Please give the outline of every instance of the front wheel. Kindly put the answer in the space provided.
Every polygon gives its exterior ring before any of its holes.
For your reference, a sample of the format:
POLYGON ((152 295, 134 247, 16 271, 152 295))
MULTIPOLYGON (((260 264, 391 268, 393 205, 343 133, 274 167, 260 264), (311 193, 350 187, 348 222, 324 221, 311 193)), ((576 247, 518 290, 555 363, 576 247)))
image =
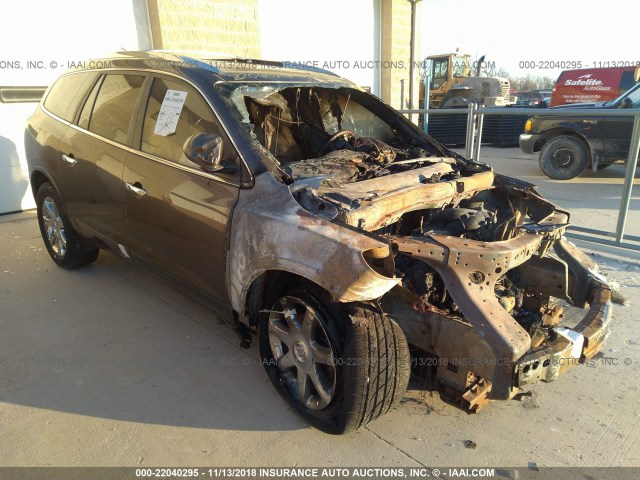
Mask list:
POLYGON ((540 153, 539 160, 540 167, 544 174, 551 178, 559 180, 567 180, 572 179, 582 174, 588 167, 590 158, 587 147, 584 142, 577 138, 569 136, 563 135, 554 138, 548 141, 543 147, 540 153))
POLYGON ((340 434, 357 429, 387 412, 402 399, 408 383, 410 371, 409 349, 403 333, 398 325, 371 304, 347 305, 329 301, 323 293, 316 291, 290 290, 276 300, 268 311, 262 314, 260 329, 260 344, 262 361, 269 376, 281 395, 313 426, 327 433, 340 434))
POLYGON ((89 244, 75 232, 69 221, 59 196, 51 183, 45 182, 39 188, 36 196, 38 221, 42 237, 49 254, 56 264, 62 267, 73 269, 90 263, 96 260, 99 250, 89 244))

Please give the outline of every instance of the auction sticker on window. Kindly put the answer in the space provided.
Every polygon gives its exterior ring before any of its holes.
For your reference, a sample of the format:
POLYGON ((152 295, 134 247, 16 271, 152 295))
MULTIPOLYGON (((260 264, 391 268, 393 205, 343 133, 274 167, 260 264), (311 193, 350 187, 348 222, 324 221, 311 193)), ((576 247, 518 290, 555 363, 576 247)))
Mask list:
POLYGON ((176 130, 178 121, 188 92, 168 89, 166 93, 160 109, 154 131, 155 134, 162 136, 167 136, 174 133, 176 130))

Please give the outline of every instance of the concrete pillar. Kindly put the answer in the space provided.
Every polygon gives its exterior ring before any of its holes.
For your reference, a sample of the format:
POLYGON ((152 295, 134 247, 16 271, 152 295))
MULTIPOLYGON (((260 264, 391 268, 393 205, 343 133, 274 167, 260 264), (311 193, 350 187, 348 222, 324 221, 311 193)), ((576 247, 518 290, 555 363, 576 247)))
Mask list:
MULTIPOLYGON (((381 98, 395 108, 409 108, 409 70, 411 23, 411 3, 406 0, 381 0, 381 59, 382 63, 381 82, 381 98), (404 78, 404 104, 401 104, 401 82, 404 78)), ((419 63, 420 21, 421 3, 417 3, 416 13, 416 44, 415 61, 419 63)), ((416 65, 414 77, 414 95, 413 104, 414 108, 418 108, 418 93, 419 67, 416 65)))

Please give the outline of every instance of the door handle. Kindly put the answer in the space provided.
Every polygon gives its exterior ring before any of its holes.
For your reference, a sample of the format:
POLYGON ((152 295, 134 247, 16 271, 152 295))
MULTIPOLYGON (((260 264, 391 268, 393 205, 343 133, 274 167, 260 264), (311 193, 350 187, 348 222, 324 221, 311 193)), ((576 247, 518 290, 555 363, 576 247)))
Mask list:
POLYGON ((147 195, 147 191, 143 188, 139 182, 134 183, 136 184, 130 184, 132 183, 125 182, 125 188, 130 191, 138 198, 140 198, 147 195))
POLYGON ((69 154, 69 155, 62 154, 61 157, 64 162, 71 166, 74 166, 77 162, 78 161, 74 158, 73 154, 69 154))

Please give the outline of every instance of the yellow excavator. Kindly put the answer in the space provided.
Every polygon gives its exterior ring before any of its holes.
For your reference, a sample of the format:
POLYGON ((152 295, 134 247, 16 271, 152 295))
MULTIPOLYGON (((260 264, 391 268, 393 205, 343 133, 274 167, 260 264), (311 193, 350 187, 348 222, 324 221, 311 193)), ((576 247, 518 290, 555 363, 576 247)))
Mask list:
MULTIPOLYGON (((469 54, 454 53, 429 56, 430 63, 429 78, 429 108, 462 108, 471 103, 488 106, 503 106, 516 102, 511 98, 509 80, 501 77, 480 77, 480 71, 484 61, 484 56, 475 62, 475 76, 471 76, 471 62, 469 54)), ((421 95, 421 100, 425 97, 421 95)))

